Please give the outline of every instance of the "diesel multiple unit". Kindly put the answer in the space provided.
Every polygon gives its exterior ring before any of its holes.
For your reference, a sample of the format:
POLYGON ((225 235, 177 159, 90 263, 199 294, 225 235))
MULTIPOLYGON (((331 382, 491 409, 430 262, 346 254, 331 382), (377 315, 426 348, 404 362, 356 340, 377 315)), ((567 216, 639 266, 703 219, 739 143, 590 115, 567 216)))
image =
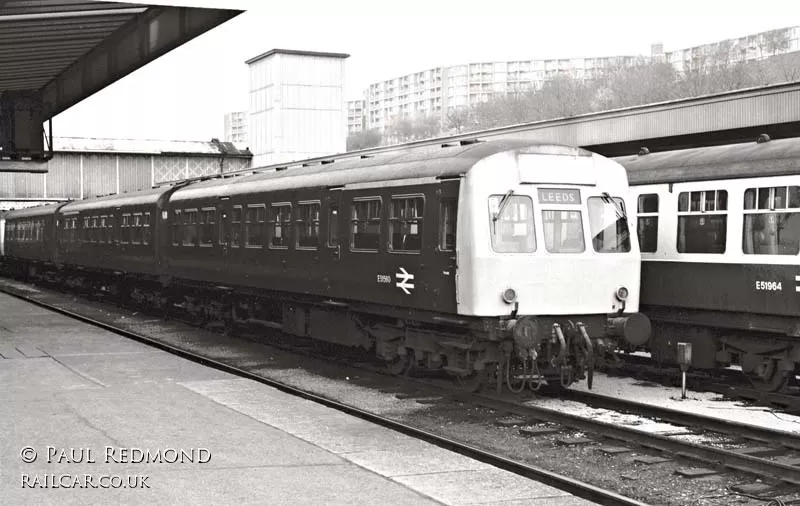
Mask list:
POLYGON ((521 141, 475 141, 398 148, 375 155, 348 154, 336 159, 259 169, 251 175, 193 181, 138 192, 6 212, 0 250, 5 268, 26 276, 46 279, 83 290, 101 290, 127 297, 155 310, 179 310, 201 322, 270 326, 291 334, 367 350, 399 373, 411 367, 443 370, 473 388, 489 381, 516 389, 545 383, 565 387, 590 374, 597 355, 623 344, 632 348, 648 342, 650 321, 639 312, 640 252, 627 213, 632 206, 625 169, 616 162, 580 149, 521 141))

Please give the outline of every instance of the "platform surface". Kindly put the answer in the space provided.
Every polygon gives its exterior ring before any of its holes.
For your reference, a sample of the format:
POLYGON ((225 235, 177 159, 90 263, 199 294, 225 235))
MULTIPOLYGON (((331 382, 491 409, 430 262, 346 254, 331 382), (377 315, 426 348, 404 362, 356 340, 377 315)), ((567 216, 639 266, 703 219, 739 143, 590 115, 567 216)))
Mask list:
POLYGON ((594 504, 549 487, 258 383, 212 369, 0 294, 0 487, 0 503, 9 505, 162 504, 377 505, 479 504, 506 505, 565 506, 594 504))

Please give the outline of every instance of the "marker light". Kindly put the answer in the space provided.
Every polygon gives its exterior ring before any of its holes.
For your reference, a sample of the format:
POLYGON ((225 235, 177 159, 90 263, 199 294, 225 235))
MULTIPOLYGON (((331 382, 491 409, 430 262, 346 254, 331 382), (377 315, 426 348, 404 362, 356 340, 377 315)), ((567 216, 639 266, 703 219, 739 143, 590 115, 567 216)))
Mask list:
POLYGON ((510 288, 508 288, 502 293, 502 297, 503 301, 509 304, 511 304, 515 302, 517 297, 517 295, 514 289, 510 288))
POLYGON ((629 292, 627 288, 623 286, 620 286, 616 291, 615 295, 617 299, 621 301, 625 301, 627 298, 629 294, 629 292))

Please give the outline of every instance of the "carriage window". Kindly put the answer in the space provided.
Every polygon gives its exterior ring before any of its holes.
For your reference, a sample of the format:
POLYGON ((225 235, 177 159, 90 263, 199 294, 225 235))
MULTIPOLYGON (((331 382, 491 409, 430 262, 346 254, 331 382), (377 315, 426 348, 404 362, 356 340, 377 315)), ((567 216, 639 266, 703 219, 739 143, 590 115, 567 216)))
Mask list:
MULTIPOLYGON (((195 208, 189 210, 184 210, 182 214, 183 218, 182 220, 183 234, 182 245, 187 246, 196 246, 198 235, 198 212, 195 208)), ((139 222, 134 215, 135 222, 134 226, 138 228, 133 232, 138 235, 139 222)))
MULTIPOLYGON (((133 220, 131 226, 131 244, 142 244, 143 233, 142 232, 142 213, 134 213, 132 218, 133 220)), ((189 211, 184 213, 184 219, 189 219, 192 224, 196 218, 196 211, 189 211)), ((191 246, 195 243, 192 241, 191 246)), ((185 240, 183 244, 187 244, 185 240)))
POLYGON ((351 248, 355 250, 370 251, 378 251, 380 232, 380 225, 382 209, 382 199, 372 199, 354 200, 352 204, 351 227, 352 234, 351 241, 351 248))
POLYGON ((658 228, 658 216, 659 196, 656 194, 644 194, 638 196, 637 219, 637 226, 638 238, 641 252, 654 252, 657 250, 658 228))
POLYGON ((296 222, 296 247, 304 249, 316 249, 318 245, 319 233, 320 202, 313 202, 311 203, 302 203, 298 204, 298 218, 296 222))
POLYGON ((329 206, 328 221, 328 246, 335 247, 339 245, 339 234, 338 230, 339 220, 339 207, 336 203, 329 206))
POLYGON ((289 247, 289 235, 291 224, 291 204, 287 203, 273 204, 270 211, 269 236, 269 248, 284 249, 289 247))
POLYGON ((240 247, 241 243, 242 210, 242 206, 234 206, 232 213, 231 222, 231 247, 240 247))
POLYGON ((453 251, 455 248, 456 233, 457 203, 456 199, 442 199, 440 206, 439 242, 439 246, 442 251, 453 251))
POLYGON ((581 211, 542 210, 543 228, 546 250, 551 253, 582 253, 585 249, 581 211))
POLYGON ((266 208, 264 205, 247 206, 245 218, 245 247, 263 248, 263 239, 266 208))
POLYGON ((504 195, 491 195, 489 199, 489 221, 492 246, 494 251, 504 253, 521 253, 534 252, 536 248, 533 214, 533 206, 531 196, 513 195, 506 198, 503 203, 504 195), (501 201, 503 205, 501 210, 501 201))
POLYGON ((752 188, 745 191, 744 200, 743 253, 748 254, 777 255, 797 255, 800 250, 800 187, 796 186, 788 187, 752 188))
POLYGON ((623 199, 615 197, 590 197, 587 202, 592 242, 595 251, 603 253, 616 252, 629 252, 631 249, 629 229, 623 199))
POLYGON ((727 203, 727 190, 708 190, 704 191, 683 192, 679 194, 678 209, 678 222, 677 249, 679 253, 699 253, 720 254, 726 251, 727 203))
POLYGON ((417 252, 421 249, 423 217, 424 211, 424 197, 393 197, 389 221, 390 233, 390 251, 417 252))
POLYGON ((199 242, 200 246, 210 247, 213 243, 213 237, 216 209, 212 208, 207 208, 200 211, 199 220, 200 233, 199 236, 199 242))

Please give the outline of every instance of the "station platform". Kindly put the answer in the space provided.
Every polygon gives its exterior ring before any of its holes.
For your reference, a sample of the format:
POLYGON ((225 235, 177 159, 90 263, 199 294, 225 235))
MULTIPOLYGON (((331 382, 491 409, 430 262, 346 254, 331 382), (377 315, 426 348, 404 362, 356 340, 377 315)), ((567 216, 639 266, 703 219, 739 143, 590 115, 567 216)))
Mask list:
POLYGON ((426 505, 441 504, 566 506, 594 504, 549 486, 538 483, 261 384, 212 369, 0 294, 0 465, 0 503, 11 505, 129 504, 340 505, 426 505))

